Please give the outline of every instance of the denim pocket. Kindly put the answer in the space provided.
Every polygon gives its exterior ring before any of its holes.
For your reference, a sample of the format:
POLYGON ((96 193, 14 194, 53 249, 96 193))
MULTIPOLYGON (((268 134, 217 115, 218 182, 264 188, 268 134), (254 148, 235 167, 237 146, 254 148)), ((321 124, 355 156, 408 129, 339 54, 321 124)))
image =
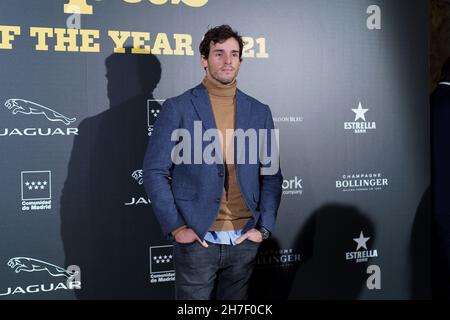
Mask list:
POLYGON ((196 240, 195 241, 187 243, 181 243, 176 241, 175 240, 173 244, 176 245, 180 246, 181 247, 187 247, 192 246, 199 241, 196 240))

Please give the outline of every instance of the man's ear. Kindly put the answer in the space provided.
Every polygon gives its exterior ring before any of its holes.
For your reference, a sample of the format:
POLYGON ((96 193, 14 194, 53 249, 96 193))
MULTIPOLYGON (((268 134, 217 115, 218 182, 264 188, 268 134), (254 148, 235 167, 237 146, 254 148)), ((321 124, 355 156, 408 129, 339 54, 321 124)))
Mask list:
POLYGON ((200 59, 201 65, 205 68, 209 67, 208 66, 208 62, 206 58, 202 55, 201 55, 200 59))

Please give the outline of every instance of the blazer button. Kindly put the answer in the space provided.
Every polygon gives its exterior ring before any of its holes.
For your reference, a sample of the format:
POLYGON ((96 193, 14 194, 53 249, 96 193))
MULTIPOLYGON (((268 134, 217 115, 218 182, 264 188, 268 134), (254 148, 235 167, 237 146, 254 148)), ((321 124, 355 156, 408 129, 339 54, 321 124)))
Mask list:
POLYGON ((219 172, 219 176, 222 177, 224 176, 224 173, 223 172, 219 172))
POLYGON ((220 203, 221 199, 220 198, 216 198, 216 202, 219 203, 220 203))

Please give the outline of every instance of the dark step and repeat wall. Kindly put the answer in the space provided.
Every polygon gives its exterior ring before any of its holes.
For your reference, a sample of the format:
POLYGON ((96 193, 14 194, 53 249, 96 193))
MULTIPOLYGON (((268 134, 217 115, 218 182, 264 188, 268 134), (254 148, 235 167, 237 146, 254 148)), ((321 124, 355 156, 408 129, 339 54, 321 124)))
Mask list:
POLYGON ((300 299, 405 299, 430 297, 429 138, 427 27, 428 8, 425 1, 357 0, 254 0, 236 1, 202 0, 64 0, 21 0, 0 2, 0 299, 172 299, 174 292, 172 245, 163 237, 142 184, 142 159, 163 101, 198 84, 204 76, 197 47, 208 28, 225 23, 240 31, 246 43, 237 87, 270 106, 275 124, 280 131, 281 163, 284 177, 283 194, 274 236, 260 248, 249 298, 300 299))

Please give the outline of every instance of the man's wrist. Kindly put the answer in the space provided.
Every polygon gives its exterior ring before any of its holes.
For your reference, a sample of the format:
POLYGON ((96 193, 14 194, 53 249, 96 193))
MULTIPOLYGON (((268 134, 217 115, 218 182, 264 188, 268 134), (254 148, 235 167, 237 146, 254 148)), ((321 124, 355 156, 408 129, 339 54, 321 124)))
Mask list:
POLYGON ((173 231, 171 233, 173 237, 177 237, 175 236, 182 230, 187 228, 187 225, 183 225, 179 227, 173 231))
POLYGON ((257 229, 261 234, 264 241, 265 240, 267 239, 271 236, 271 232, 269 230, 262 226, 258 226, 257 229))

